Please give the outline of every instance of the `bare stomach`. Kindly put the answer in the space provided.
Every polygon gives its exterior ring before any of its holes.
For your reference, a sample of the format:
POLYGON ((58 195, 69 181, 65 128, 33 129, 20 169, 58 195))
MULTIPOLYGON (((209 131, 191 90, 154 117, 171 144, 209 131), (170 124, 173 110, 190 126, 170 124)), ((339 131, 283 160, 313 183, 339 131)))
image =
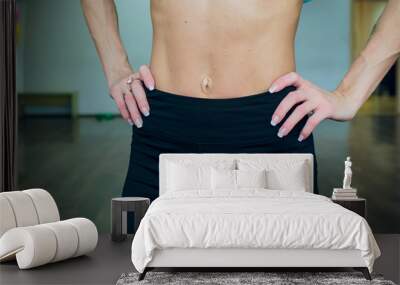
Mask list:
POLYGON ((205 0, 199 1, 183 0, 156 1, 152 0, 153 46, 150 67, 155 79, 157 89, 185 96, 211 98, 230 98, 246 96, 266 91, 274 80, 284 74, 295 70, 294 41, 302 1, 284 0, 272 0, 268 1, 260 0, 205 0))

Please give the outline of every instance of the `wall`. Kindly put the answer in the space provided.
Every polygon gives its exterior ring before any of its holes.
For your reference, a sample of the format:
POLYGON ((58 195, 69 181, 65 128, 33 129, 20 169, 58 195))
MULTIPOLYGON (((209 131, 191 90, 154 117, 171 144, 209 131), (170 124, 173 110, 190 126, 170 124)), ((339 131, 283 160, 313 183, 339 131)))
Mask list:
POLYGON ((350 7, 351 1, 347 0, 337 0, 333 1, 325 0, 316 0, 304 5, 303 6, 296 42, 296 59, 298 72, 308 79, 324 88, 332 90, 339 84, 346 71, 349 67, 351 54, 350 25, 350 7))
MULTIPOLYGON (((47 0, 23 1, 26 5, 26 17, 24 65, 24 91, 80 91, 79 107, 81 114, 92 114, 104 112, 118 112, 114 103, 108 95, 108 89, 102 69, 83 17, 79 0, 65 0, 61 1, 47 0)), ((150 55, 151 47, 151 29, 150 16, 148 12, 149 1, 140 1, 118 0, 117 6, 121 28, 121 34, 130 58, 135 58, 134 66, 137 67, 141 64, 147 63, 150 55)))
MULTIPOLYGON (((66 0, 62 1, 46 0, 19 0, 26 5, 26 28, 24 32, 23 77, 23 87, 25 91, 58 91, 77 90, 80 94, 79 108, 81 114, 94 114, 104 112, 118 112, 113 102, 108 95, 107 86, 95 48, 90 38, 81 10, 79 0, 66 0)), ((325 88, 332 89, 337 85, 348 67, 350 55, 349 38, 349 28, 350 0, 317 0, 304 5, 296 41, 297 49, 296 55, 298 64, 298 71, 306 78, 325 88)), ((151 25, 149 11, 149 1, 117 0, 117 4, 122 38, 130 59, 135 59, 133 63, 135 68, 149 61, 151 49, 151 25)))

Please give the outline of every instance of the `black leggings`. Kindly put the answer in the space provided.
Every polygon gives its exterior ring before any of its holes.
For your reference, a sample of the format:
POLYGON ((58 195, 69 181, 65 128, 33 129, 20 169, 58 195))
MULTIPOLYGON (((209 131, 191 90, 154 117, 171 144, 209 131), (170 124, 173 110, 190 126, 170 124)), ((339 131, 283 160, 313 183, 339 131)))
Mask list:
MULTIPOLYGON (((218 99, 198 98, 178 95, 158 90, 145 90, 150 107, 150 117, 143 116, 143 128, 133 128, 129 166, 123 190, 121 196, 133 196, 148 197, 152 201, 159 196, 159 153, 309 153, 314 154, 314 193, 318 194, 317 175, 317 162, 315 157, 313 135, 299 143, 297 139, 307 119, 307 116, 302 119, 287 136, 280 138, 276 135, 283 121, 274 128, 270 123, 272 115, 281 100, 290 92, 297 88, 290 86, 281 91, 273 94, 268 92, 236 98, 218 99)), ((286 117, 292 112, 294 108, 291 109, 286 117)))

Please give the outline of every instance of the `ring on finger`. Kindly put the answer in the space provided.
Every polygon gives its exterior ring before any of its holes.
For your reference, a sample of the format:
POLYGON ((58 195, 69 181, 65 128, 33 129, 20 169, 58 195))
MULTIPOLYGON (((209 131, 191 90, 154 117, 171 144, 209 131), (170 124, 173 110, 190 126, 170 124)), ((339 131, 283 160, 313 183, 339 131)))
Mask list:
POLYGON ((130 85, 133 81, 133 80, 132 76, 129 76, 126 82, 127 85, 130 85))
POLYGON ((128 85, 132 84, 134 80, 138 80, 140 79, 140 75, 138 73, 134 73, 132 74, 131 74, 128 78, 126 82, 128 85))

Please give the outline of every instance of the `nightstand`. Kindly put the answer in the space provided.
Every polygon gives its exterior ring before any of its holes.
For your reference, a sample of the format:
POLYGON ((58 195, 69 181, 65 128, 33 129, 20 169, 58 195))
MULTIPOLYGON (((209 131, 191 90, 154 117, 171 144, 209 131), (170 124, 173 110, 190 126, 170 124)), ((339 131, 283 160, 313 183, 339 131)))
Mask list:
POLYGON ((331 199, 333 202, 338 204, 358 214, 366 219, 367 218, 366 205, 366 199, 362 198, 359 198, 355 199, 348 200, 340 199, 331 199))
POLYGON ((150 199, 142 197, 119 197, 111 199, 111 237, 112 241, 123 241, 127 238, 128 230, 128 224, 127 226, 128 218, 128 212, 134 212, 134 230, 133 234, 135 233, 150 204, 150 199))

